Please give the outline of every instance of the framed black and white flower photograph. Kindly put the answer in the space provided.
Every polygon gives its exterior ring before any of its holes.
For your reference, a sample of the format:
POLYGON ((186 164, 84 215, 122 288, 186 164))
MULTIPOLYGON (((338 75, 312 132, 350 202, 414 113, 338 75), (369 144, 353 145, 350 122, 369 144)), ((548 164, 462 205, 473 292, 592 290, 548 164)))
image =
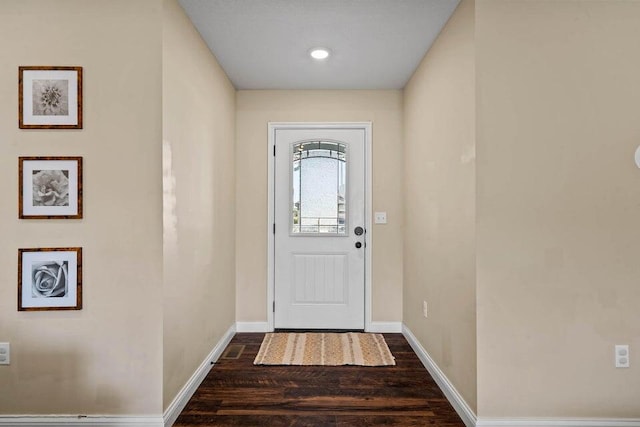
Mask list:
POLYGON ((82 67, 70 66, 53 67, 43 66, 20 66, 19 71, 19 128, 24 129, 82 129, 82 67))
POLYGON ((82 218, 82 157, 19 157, 19 219, 77 219, 82 218))
POLYGON ((19 249, 18 256, 18 311, 67 310, 80 310, 82 306, 82 248, 77 247, 69 248, 41 248, 19 249))

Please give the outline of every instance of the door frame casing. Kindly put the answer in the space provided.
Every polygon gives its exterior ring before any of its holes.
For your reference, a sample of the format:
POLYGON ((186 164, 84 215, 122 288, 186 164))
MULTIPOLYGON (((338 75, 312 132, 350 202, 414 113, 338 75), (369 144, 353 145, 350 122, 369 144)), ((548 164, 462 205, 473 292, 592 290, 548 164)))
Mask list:
POLYGON ((371 256, 373 246, 372 227, 372 122, 268 122, 268 129, 268 220, 267 225, 268 229, 267 250, 267 323, 269 332, 274 330, 274 314, 273 307, 275 295, 275 237, 273 231, 273 225, 275 221, 275 158, 274 154, 277 130, 316 129, 364 129, 364 147, 365 157, 364 161, 365 173, 365 216, 366 242, 365 250, 364 317, 365 331, 370 331, 372 320, 372 291, 371 275, 372 271, 371 256))

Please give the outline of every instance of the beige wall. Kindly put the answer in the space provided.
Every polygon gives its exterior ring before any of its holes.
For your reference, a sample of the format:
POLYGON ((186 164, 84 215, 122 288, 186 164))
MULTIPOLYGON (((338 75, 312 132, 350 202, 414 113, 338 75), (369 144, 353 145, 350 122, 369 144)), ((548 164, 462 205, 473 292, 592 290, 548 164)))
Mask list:
POLYGON ((640 1, 503 1, 485 0, 477 2, 476 15, 478 113, 477 132, 477 176, 478 412, 480 416, 599 417, 640 417, 640 376, 638 352, 640 345, 640 257, 640 170, 634 165, 633 154, 640 141, 640 123, 638 119, 640 60, 640 1), (614 344, 631 344, 631 369, 614 369, 614 344))
POLYGON ((12 365, 0 367, 0 414, 160 414, 233 321, 266 321, 267 161, 267 123, 271 121, 373 121, 373 210, 388 211, 389 224, 373 226, 373 321, 404 321, 481 419, 487 417, 640 417, 636 348, 640 347, 640 292, 639 171, 631 160, 640 140, 638 76, 640 72, 640 3, 632 1, 535 1, 481 0, 462 3, 403 91, 241 91, 236 93, 174 0, 3 0, 0 18, 0 189, 6 197, 0 205, 0 339, 12 343, 12 365), (18 247, 83 246, 84 308, 78 312, 16 312, 18 247), (17 220, 17 160, 21 155, 80 155, 84 157, 84 220, 17 220), (85 129, 26 131, 17 126, 17 70, 20 65, 83 65, 85 129), (613 344, 631 345, 631 369, 613 367, 613 344), (421 317, 422 301, 429 301, 429 319, 421 317), (43 26, 43 16, 57 25, 43 26))
POLYGON ((4 196, 0 206, 0 341, 11 342, 11 366, 0 366, 0 414, 94 413, 111 414, 157 414, 161 412, 162 366, 162 297, 160 290, 162 275, 161 125, 162 78, 158 70, 161 63, 161 5, 160 1, 103 0, 73 0, 61 1, 5 0, 1 2, 0 29, 0 191, 4 196), (17 220, 18 157, 24 155, 79 155, 84 157, 84 220, 17 220), (84 130, 18 130, 17 78, 19 65, 78 65, 84 67, 84 130), (83 309, 79 311, 18 312, 16 308, 18 247, 58 247, 63 246, 83 246, 83 309))
POLYGON ((168 405, 235 320, 234 168, 235 90, 176 0, 164 0, 163 55, 163 148, 164 220, 164 407, 168 405))
POLYGON ((400 322, 402 314, 402 92, 394 90, 381 91, 237 91, 236 142, 236 318, 242 322, 266 322, 267 318, 267 225, 268 192, 267 183, 268 153, 267 122, 338 121, 371 121, 373 129, 372 155, 373 167, 373 210, 387 211, 388 225, 373 225, 372 280, 372 320, 400 322))
POLYGON ((405 88, 405 169, 404 178, 405 200, 404 259, 404 322, 472 408, 476 406, 475 237, 475 144, 474 1, 463 0, 405 88), (428 302, 428 318, 423 317, 422 301, 428 302))

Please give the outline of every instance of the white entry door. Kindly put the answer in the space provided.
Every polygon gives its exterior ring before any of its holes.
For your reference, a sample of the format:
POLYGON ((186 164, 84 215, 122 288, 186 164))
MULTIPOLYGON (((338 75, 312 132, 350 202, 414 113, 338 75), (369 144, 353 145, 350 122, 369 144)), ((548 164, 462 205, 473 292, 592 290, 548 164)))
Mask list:
POLYGON ((275 164, 274 191, 275 209, 274 328, 329 329, 364 329, 365 279, 365 129, 314 128, 310 129, 275 129, 275 164))

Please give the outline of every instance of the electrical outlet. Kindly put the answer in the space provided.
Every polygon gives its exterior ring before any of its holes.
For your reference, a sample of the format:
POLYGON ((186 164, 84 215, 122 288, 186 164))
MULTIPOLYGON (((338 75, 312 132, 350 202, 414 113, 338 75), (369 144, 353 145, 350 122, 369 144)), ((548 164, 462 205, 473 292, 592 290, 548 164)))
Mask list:
POLYGON ((630 366, 629 345, 615 345, 615 368, 629 368, 630 366))
POLYGON ((428 305, 426 300, 424 302, 423 300, 423 305, 422 309, 423 311, 423 315, 426 319, 428 316, 428 305))
POLYGON ((0 343, 0 365, 9 365, 10 363, 10 343, 6 342, 4 343, 0 343))

